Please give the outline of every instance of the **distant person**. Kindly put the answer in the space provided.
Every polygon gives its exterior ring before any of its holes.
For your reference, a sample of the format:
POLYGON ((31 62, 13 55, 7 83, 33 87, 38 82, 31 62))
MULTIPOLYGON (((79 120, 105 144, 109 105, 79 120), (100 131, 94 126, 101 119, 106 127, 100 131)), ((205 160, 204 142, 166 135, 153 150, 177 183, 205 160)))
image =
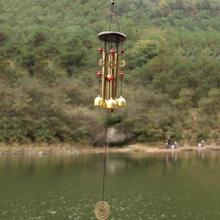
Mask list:
POLYGON ((178 143, 175 139, 174 144, 175 148, 179 147, 178 146, 178 143))
POLYGON ((202 146, 203 148, 205 145, 205 141, 203 140, 201 140, 202 146))
POLYGON ((171 148, 171 137, 169 136, 167 140, 168 146, 168 148, 171 148))
POLYGON ((166 138, 165 143, 165 144, 168 149, 168 140, 166 138))
POLYGON ((204 147, 205 145, 205 141, 204 140, 200 140, 202 141, 198 143, 197 146, 200 147, 204 147))

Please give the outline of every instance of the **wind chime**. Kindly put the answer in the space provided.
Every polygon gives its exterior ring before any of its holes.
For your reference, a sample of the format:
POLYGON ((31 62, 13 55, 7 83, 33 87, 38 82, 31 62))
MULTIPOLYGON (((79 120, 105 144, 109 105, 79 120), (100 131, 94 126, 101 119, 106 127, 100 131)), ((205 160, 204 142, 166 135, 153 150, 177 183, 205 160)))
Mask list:
POLYGON ((99 79, 99 95, 95 98, 94 102, 94 106, 99 107, 103 107, 108 109, 112 112, 115 109, 119 107, 126 107, 126 100, 122 96, 122 81, 124 74, 122 70, 126 63, 123 58, 124 52, 123 45, 126 39, 125 35, 119 31, 120 32, 110 31, 111 26, 111 22, 113 11, 113 7, 115 4, 114 0, 111 1, 112 7, 110 18, 110 22, 109 29, 110 30, 99 33, 98 37, 100 41, 100 45, 99 49, 100 57, 99 63, 100 69, 97 74, 99 79), (120 83, 120 94, 118 94, 118 89, 119 85, 120 83))
MULTIPOLYGON (((100 54, 99 64, 100 68, 98 72, 99 86, 99 95, 95 98, 94 102, 94 106, 106 108, 113 112, 114 109, 126 106, 126 101, 122 95, 122 82, 124 74, 122 69, 126 63, 123 58, 124 52, 123 45, 126 39, 126 37, 120 30, 118 23, 117 18, 113 10, 114 9, 115 1, 111 0, 111 12, 110 16, 109 29, 98 34, 98 37, 100 41, 100 46, 98 50, 100 54), (114 15, 118 27, 118 31, 111 31, 111 24, 113 15, 114 15), (118 89, 120 86, 120 93, 118 93, 118 89)), ((105 150, 103 180, 102 196, 102 200, 97 203, 94 208, 94 212, 97 219, 101 220, 105 220, 109 217, 110 213, 110 208, 108 204, 104 200, 105 177, 106 163, 106 145, 105 150)))

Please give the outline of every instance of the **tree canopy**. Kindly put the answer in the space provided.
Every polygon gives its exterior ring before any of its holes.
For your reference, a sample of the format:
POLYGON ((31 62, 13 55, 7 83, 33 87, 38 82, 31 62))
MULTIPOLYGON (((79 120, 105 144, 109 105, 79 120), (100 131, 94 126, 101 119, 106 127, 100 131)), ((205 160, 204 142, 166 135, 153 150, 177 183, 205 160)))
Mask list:
MULTIPOLYGON (((51 143, 62 141, 67 142, 81 142, 94 145, 94 136, 104 125, 106 115, 103 111, 93 108, 93 99, 97 96, 98 88, 98 81, 97 76, 99 55, 97 50, 99 46, 97 35, 106 28, 106 22, 110 14, 110 1, 78 0, 41 0, 37 1, 25 0, 0 0, 0 7, 0 121, 0 141, 8 143, 15 142, 22 143, 40 141, 51 143)), ((195 140, 202 137, 215 141, 219 138, 220 126, 220 27, 220 5, 218 0, 116 0, 115 11, 121 30, 127 37, 125 45, 125 57, 126 63, 124 81, 124 95, 128 104, 127 109, 116 111, 112 122, 117 128, 130 134, 128 142, 141 142, 161 140, 170 135, 179 139, 195 140)), ((113 24, 112 28, 118 28, 113 24)))

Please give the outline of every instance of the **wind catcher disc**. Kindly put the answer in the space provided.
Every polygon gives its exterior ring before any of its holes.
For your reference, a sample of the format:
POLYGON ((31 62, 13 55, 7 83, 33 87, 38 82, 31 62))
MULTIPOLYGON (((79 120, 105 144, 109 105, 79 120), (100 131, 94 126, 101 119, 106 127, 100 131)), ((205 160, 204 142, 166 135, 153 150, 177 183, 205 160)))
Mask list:
POLYGON ((101 220, 105 220, 109 217, 110 213, 110 208, 108 204, 104 201, 100 201, 97 203, 96 204, 94 208, 95 215, 97 219, 101 220))

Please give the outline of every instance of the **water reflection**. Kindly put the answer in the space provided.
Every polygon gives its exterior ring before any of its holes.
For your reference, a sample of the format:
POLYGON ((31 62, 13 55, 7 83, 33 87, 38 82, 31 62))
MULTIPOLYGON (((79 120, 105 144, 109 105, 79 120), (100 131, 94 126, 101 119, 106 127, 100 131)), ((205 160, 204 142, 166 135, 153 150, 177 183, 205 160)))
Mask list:
POLYGON ((125 172, 127 170, 129 162, 125 160, 117 159, 108 159, 106 164, 107 170, 108 173, 113 174, 119 173, 121 172, 125 172))
MULTIPOLYGON (((65 156, 50 157, 0 157, 0 168, 6 175, 10 175, 10 173, 16 172, 20 175, 30 177, 36 175, 43 170, 47 175, 52 176, 61 176, 66 173, 71 173, 75 175, 82 173, 83 171, 90 172, 97 172, 97 170, 101 171, 103 167, 104 161, 104 155, 100 154, 95 154, 93 155, 81 155, 70 157, 72 156, 64 157, 65 156)), ((116 174, 124 172, 131 172, 137 168, 141 168, 149 169, 159 165, 164 164, 168 166, 173 165, 184 166, 189 166, 193 164, 202 164, 208 167, 214 167, 219 166, 219 158, 220 152, 213 152, 202 150, 191 152, 179 152, 175 151, 166 153, 154 154, 148 154, 140 156, 133 154, 109 154, 107 157, 107 172, 110 174, 116 174)))
MULTIPOLYGON (((220 165, 219 160, 220 152, 203 151, 184 152, 176 152, 149 154, 107 154, 106 200, 111 207, 111 211, 110 220, 121 219, 125 220, 142 219, 185 219, 192 220, 197 219, 214 220, 218 220, 220 216, 218 205, 220 201, 217 195, 220 193, 220 172, 219 174, 220 165)), ((92 212, 94 204, 100 200, 101 192, 104 156, 103 154, 90 154, 86 155, 63 156, 21 157, 0 157, 1 198, 0 203, 0 219, 14 219, 18 220, 23 219, 27 220, 40 219, 44 220, 51 219, 59 220, 66 219, 95 219, 94 214, 92 212)))
POLYGON ((171 151, 173 152, 169 152, 165 154, 165 158, 166 164, 168 164, 172 162, 177 160, 178 158, 178 152, 171 151))
POLYGON ((201 158, 203 160, 205 157, 205 151, 200 149, 199 148, 198 153, 199 158, 201 158))

